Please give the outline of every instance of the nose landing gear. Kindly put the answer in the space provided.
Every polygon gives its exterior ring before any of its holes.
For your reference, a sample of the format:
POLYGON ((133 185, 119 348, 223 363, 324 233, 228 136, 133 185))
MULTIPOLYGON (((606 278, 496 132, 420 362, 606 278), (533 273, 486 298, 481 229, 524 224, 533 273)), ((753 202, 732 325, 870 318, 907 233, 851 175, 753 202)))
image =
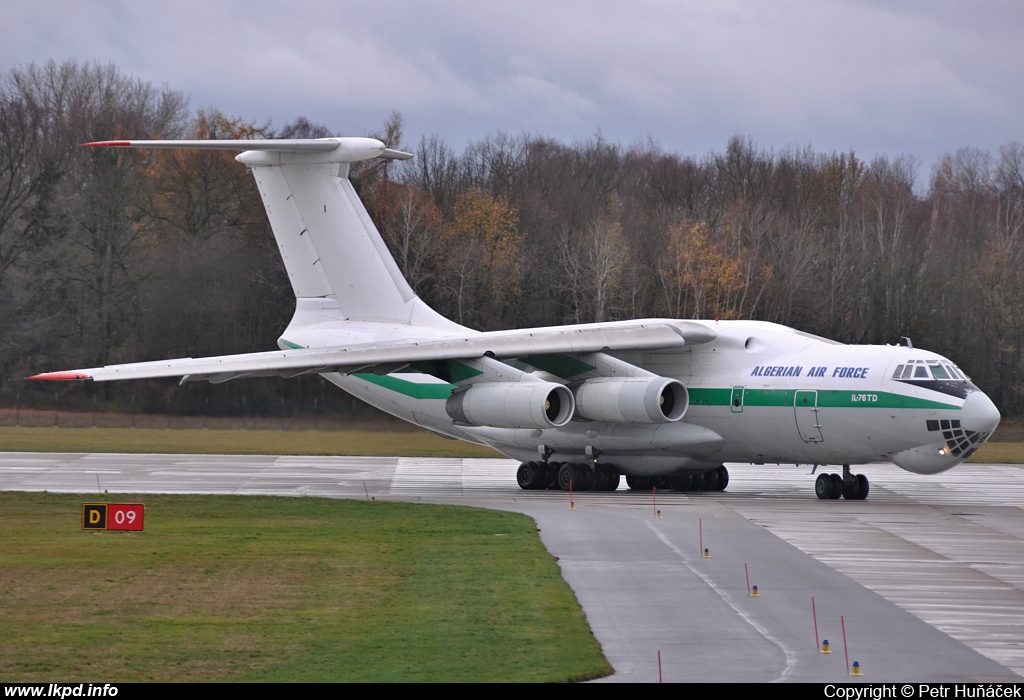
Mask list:
POLYGON ((822 473, 818 477, 815 483, 815 492, 817 497, 822 500, 835 500, 841 497, 847 500, 865 500, 869 494, 870 485, 867 477, 862 474, 851 474, 849 465, 843 465, 843 475, 822 473))

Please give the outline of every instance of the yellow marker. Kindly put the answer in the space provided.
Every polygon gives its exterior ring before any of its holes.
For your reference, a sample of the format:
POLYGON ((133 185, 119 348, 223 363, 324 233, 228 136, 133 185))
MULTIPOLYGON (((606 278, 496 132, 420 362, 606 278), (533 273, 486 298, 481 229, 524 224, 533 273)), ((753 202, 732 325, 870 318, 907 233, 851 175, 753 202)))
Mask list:
POLYGON ((822 647, 819 653, 828 654, 832 653, 829 647, 829 643, 827 639, 822 641, 822 647))
POLYGON ((864 675, 861 671, 859 662, 854 660, 852 667, 852 672, 849 674, 852 676, 862 676, 864 675))
POLYGON ((703 558, 710 558, 710 556, 711 556, 708 548, 705 548, 703 552, 703 558))
POLYGON ((662 516, 661 512, 662 511, 658 510, 656 512, 656 518, 661 518, 662 516))
POLYGON ((759 597, 758 587, 755 584, 752 588, 751 597, 759 597))

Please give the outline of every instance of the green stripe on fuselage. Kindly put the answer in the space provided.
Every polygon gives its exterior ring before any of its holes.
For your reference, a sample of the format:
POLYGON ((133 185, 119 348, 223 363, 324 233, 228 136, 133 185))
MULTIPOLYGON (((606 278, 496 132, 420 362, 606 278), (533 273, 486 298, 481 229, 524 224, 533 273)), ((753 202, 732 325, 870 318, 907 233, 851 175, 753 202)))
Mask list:
MULTIPOLYGON (((882 408, 959 410, 959 406, 893 393, 876 391, 856 392, 845 390, 817 390, 817 406, 833 408, 882 408)), ((744 388, 743 405, 747 407, 794 407, 796 390, 784 389, 758 389, 744 388)), ((689 388, 690 406, 729 406, 732 399, 732 389, 704 388, 689 388)))
POLYGON ((370 373, 355 373, 350 375, 381 387, 415 399, 424 399, 447 400, 456 388, 454 384, 442 383, 425 383, 413 382, 388 375, 377 375, 370 373))

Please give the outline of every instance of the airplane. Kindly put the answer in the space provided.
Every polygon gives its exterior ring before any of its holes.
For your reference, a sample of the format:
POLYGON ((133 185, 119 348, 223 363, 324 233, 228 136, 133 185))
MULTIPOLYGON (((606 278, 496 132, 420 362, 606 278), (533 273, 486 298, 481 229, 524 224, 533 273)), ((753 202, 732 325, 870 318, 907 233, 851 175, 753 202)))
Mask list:
POLYGON ((42 373, 31 380, 103 381, 166 377, 218 383, 242 377, 315 374, 381 410, 446 437, 487 445, 518 461, 517 480, 520 488, 615 491, 624 475, 629 488, 722 491, 730 481, 725 462, 813 465, 842 465, 842 474, 821 472, 814 483, 818 499, 865 500, 871 487, 865 475, 852 473, 851 465, 889 461, 908 471, 931 475, 950 469, 973 454, 989 438, 1001 419, 997 407, 952 361, 904 342, 894 346, 846 345, 777 324, 759 321, 648 319, 486 332, 471 330, 442 317, 418 297, 403 276, 349 180, 350 164, 376 158, 404 160, 413 157, 372 138, 336 137, 325 139, 91 142, 87 147, 218 149, 241 151, 235 160, 252 170, 296 297, 296 310, 275 351, 194 359, 188 358, 42 373))

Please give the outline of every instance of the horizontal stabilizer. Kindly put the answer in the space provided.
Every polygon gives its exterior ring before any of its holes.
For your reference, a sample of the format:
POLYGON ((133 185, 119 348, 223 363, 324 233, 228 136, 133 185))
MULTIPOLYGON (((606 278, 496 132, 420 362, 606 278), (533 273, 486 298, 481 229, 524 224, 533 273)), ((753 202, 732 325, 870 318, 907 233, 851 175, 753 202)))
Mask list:
POLYGON ((339 151, 345 156, 331 159, 340 162, 354 162, 378 157, 388 159, 406 160, 412 158, 413 154, 388 148, 380 140, 360 137, 332 137, 321 139, 256 139, 234 140, 115 140, 84 143, 83 147, 107 147, 130 148, 250 151, 274 151, 296 153, 322 153, 339 151))

